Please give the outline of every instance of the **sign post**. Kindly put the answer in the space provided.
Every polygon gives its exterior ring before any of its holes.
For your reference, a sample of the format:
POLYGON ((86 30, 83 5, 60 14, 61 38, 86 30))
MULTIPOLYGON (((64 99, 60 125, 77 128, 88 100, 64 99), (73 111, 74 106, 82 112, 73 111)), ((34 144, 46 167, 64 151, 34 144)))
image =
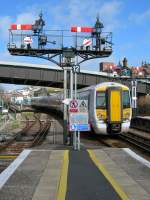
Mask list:
MULTIPOLYGON (((69 106, 69 127, 70 125, 70 113, 77 113, 78 111, 78 102, 75 98, 74 100, 71 100, 69 106)), ((75 137, 77 137, 76 133, 76 129, 77 127, 76 123, 72 124, 71 122, 71 127, 73 130, 73 146, 75 151, 77 148, 77 138, 75 137)), ((69 130, 70 132, 70 129, 69 130)))
POLYGON ((73 146, 75 150, 80 150, 80 132, 83 131, 90 131, 90 126, 88 122, 88 101, 86 100, 71 100, 69 104, 69 131, 74 132, 73 137, 73 146))
POLYGON ((80 131, 78 131, 77 139, 78 141, 78 150, 80 150, 80 131))
MULTIPOLYGON (((70 73, 70 97, 72 100, 73 92, 73 82, 72 69, 74 65, 74 59, 75 55, 72 49, 67 48, 67 49, 64 50, 63 53, 62 61, 61 66, 63 67, 64 73, 64 100, 67 99, 68 95, 67 88, 67 74, 69 70, 70 73)), ((64 126, 63 143, 66 144, 67 144, 68 140, 68 132, 67 125, 68 119, 67 104, 64 103, 64 126)))
MULTIPOLYGON (((64 114, 63 118, 64 122, 64 129, 63 140, 63 144, 66 144, 67 140, 67 106, 64 102, 64 114)), ((68 98, 67 97, 67 68, 64 68, 64 99, 68 98)))
POLYGON ((136 95, 137 91, 137 82, 138 81, 135 80, 131 81, 132 87, 132 103, 133 117, 136 117, 137 103, 137 93, 136 95))

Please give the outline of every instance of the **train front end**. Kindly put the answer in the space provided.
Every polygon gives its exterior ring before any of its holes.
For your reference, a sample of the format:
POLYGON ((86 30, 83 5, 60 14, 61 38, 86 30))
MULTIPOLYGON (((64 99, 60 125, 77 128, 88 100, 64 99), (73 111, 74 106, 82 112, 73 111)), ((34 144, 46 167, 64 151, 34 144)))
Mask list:
POLYGON ((129 88, 123 85, 115 83, 109 83, 100 86, 96 88, 96 133, 105 134, 118 134, 122 132, 128 132, 129 126, 130 126, 131 116, 131 106, 130 93, 129 88))

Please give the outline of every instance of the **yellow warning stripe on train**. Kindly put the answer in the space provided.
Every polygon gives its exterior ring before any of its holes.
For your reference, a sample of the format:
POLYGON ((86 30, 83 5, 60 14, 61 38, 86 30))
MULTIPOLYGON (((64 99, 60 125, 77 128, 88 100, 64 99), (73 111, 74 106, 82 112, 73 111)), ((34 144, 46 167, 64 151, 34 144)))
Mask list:
POLYGON ((14 159, 18 156, 15 155, 0 155, 0 159, 14 159))
POLYGON ((90 156, 90 157, 97 167, 102 173, 109 182, 120 197, 122 200, 130 200, 126 193, 125 193, 119 185, 115 180, 109 173, 106 169, 103 164, 102 165, 98 159, 97 159, 95 155, 92 151, 93 150, 87 150, 90 156))
POLYGON ((58 187, 57 195, 56 200, 65 200, 67 189, 67 179, 68 173, 69 157, 69 151, 67 150, 64 151, 64 155, 63 162, 61 172, 60 179, 58 187))

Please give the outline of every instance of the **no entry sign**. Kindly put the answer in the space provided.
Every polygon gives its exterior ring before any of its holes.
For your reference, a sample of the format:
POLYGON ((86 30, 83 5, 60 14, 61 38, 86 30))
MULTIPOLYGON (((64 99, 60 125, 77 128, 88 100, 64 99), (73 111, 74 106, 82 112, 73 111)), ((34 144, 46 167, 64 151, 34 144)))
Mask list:
POLYGON ((69 112, 78 112, 78 101, 76 100, 71 100, 69 104, 69 112))

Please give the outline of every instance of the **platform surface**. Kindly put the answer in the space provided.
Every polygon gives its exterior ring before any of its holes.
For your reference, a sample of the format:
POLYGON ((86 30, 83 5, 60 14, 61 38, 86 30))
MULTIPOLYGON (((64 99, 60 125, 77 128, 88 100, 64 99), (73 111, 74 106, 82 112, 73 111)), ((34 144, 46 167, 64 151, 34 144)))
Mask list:
POLYGON ((121 200, 119 199, 128 200, 150 200, 150 163, 137 155, 129 149, 107 148, 102 149, 76 151, 60 150, 24 150, 14 162, 4 171, 0 175, 0 200, 74 200, 78 199, 83 200, 90 200, 92 199, 97 200, 101 199, 121 200))
POLYGON ((68 181, 67 192, 66 196, 66 200, 72 200, 81 199, 90 200, 92 199, 97 200, 101 199, 106 200, 110 199, 113 200, 120 200, 120 198, 111 185, 99 170, 95 165, 92 160, 91 160, 87 151, 82 151, 79 153, 76 151, 70 151, 69 154, 69 160, 68 181))

